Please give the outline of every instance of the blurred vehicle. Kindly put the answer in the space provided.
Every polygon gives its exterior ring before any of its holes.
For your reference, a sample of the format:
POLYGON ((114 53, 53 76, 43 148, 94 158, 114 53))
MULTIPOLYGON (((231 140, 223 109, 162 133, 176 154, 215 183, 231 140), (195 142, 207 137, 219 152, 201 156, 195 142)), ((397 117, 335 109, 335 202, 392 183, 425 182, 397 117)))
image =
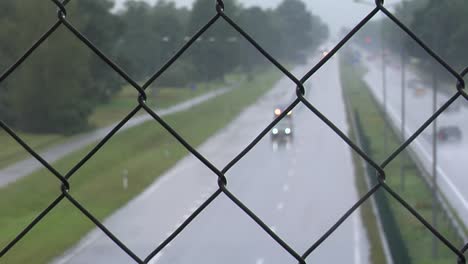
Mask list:
POLYGON ((457 126, 443 126, 438 129, 437 135, 438 139, 442 142, 459 142, 462 138, 462 133, 459 127, 457 126))
POLYGON ((414 94, 417 96, 421 96, 426 94, 427 92, 427 90, 423 88, 417 88, 414 90, 414 94))
MULTIPOLYGON (((273 141, 287 140, 292 139, 293 133, 292 111, 290 111, 272 128, 271 133, 271 137, 273 141)), ((276 118, 282 114, 286 109, 288 105, 277 105, 274 109, 274 118, 276 118)))

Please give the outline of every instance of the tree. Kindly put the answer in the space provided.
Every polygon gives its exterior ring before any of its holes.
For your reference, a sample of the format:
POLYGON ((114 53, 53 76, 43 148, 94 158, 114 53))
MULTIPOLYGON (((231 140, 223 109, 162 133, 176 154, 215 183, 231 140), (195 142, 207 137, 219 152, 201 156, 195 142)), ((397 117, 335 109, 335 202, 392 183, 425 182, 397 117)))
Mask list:
MULTIPOLYGON (((202 41, 191 47, 190 52, 191 63, 195 66, 197 74, 198 80, 204 80, 223 79, 226 73, 233 70, 239 63, 239 52, 240 46, 238 41, 240 36, 231 26, 220 18, 212 27, 208 29, 202 37, 202 41)), ((195 0, 189 22, 188 31, 188 35, 193 35, 203 26, 216 14, 214 1, 210 0, 195 0)), ((232 19, 236 20, 240 9, 236 1, 232 0, 224 1, 225 7, 225 11, 232 19)))
POLYGON ((119 61, 130 74, 133 78, 142 80, 151 74, 157 58, 156 52, 160 47, 160 39, 157 33, 152 30, 153 28, 150 15, 151 7, 148 3, 139 1, 132 0, 125 3, 125 11, 120 14, 120 18, 125 22, 125 26, 123 30, 122 35, 118 42, 116 47, 118 51, 119 61))
MULTIPOLYGON (((111 13, 114 3, 112 0, 79 0, 77 4, 76 12, 74 12, 72 18, 74 18, 76 13, 80 19, 75 22, 81 24, 80 28, 81 32, 99 48, 104 51, 106 55, 112 58, 118 57, 115 41, 119 37, 122 32, 123 26, 123 21, 117 16, 111 13)), ((94 94, 89 98, 95 98, 100 102, 104 102, 121 89, 123 81, 113 70, 96 55, 92 54, 91 58, 90 73, 93 80, 91 90, 94 94)))
MULTIPOLYGON (((89 71, 89 54, 79 41, 74 38, 67 30, 61 27, 14 73, 9 77, 8 81, 2 89, 2 106, 10 109, 5 113, 0 111, 0 117, 10 121, 12 126, 18 129, 29 132, 42 133, 58 132, 63 133, 73 133, 86 127, 87 117, 91 111, 92 106, 87 96, 91 81, 89 71)), ((51 17, 50 7, 40 2, 32 0, 25 0, 20 3, 15 1, 17 18, 12 21, 12 27, 18 30, 22 29, 22 34, 11 35, 9 39, 12 43, 20 43, 23 37, 29 34, 33 35, 35 28, 31 26, 29 20, 44 17, 51 17), (29 8, 22 8, 23 4, 29 8), (25 17, 29 19, 20 19, 25 17)))
MULTIPOLYGON (((88 125, 88 117, 96 105, 103 102, 120 89, 122 82, 110 68, 69 31, 65 27, 61 26, 0 86, 0 118, 15 128, 26 132, 43 133, 60 133, 69 134, 84 130, 88 125)), ((18 46, 29 45, 38 38, 40 33, 45 31, 47 27, 56 21, 56 9, 53 5, 44 3, 40 1, 26 0, 22 1, 8 1, 0 3, 0 13, 5 12, 0 20, 2 24, 0 31, 0 36, 4 36, 5 41, 0 45, 1 62, 7 61, 3 67, 17 59, 25 51, 18 46)), ((67 19, 89 39, 108 55, 113 55, 115 49, 114 40, 119 35, 119 24, 116 16, 110 12, 114 2, 107 0, 82 0, 70 2, 67 6, 69 13, 67 19)))
POLYGON ((466 13, 468 10, 468 2, 461 0, 456 0, 448 2, 430 0, 425 8, 414 14, 420 16, 415 19, 413 26, 421 31, 421 37, 429 43, 432 48, 451 64, 460 70, 465 67, 468 59, 467 53, 465 52, 466 42, 459 42, 465 40, 468 33, 468 29, 467 24, 468 20, 466 13))
POLYGON ((282 36, 283 56, 295 60, 303 57, 302 51, 311 46, 316 36, 314 36, 311 29, 312 25, 312 16, 307 10, 306 5, 300 0, 283 0, 275 10, 275 15, 278 20, 278 25, 282 36))
MULTIPOLYGON (((266 51, 275 56, 280 55, 281 53, 282 42, 281 33, 274 22, 275 18, 271 10, 264 10, 258 7, 252 7, 242 11, 239 16, 239 25, 244 28, 246 32, 254 38, 266 51)), ((240 41, 242 53, 241 64, 245 72, 251 73, 254 68, 259 66, 268 61, 266 59, 251 43, 245 41, 240 41)))

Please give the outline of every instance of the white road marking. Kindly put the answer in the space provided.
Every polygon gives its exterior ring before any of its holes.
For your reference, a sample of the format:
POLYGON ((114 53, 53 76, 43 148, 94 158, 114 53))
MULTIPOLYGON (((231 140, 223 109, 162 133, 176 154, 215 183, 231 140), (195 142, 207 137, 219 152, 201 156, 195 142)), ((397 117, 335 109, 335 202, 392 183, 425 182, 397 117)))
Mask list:
POLYGON ((161 251, 160 253, 159 253, 148 262, 148 264, 155 264, 159 261, 163 254, 161 251))
POLYGON ((100 232, 96 232, 92 235, 75 249, 69 254, 68 254, 63 258, 53 263, 58 264, 63 264, 68 263, 71 259, 75 258, 78 254, 93 243, 100 237, 100 232))
POLYGON ((191 214, 195 212, 199 207, 200 206, 193 206, 193 207, 189 209, 189 211, 191 214))
POLYGON ((202 200, 205 200, 213 193, 209 190, 205 192, 204 192, 201 197, 204 199, 202 200))
POLYGON ((205 191, 211 194, 216 190, 218 186, 216 185, 210 185, 212 186, 208 186, 205 191))
POLYGON ((277 206, 277 210, 281 211, 284 207, 284 203, 282 202, 280 202, 277 206))
POLYGON ((297 163, 297 161, 296 157, 292 157, 292 164, 294 167, 297 163))
POLYGON ((262 258, 258 258, 260 259, 257 259, 255 263, 258 264, 264 264, 264 259, 262 258))
POLYGON ((283 190, 284 192, 288 192, 289 190, 289 186, 290 185, 286 184, 283 186, 283 190))
POLYGON ((200 199, 196 201, 195 202, 196 207, 197 206, 201 206, 206 200, 207 199, 200 199))
POLYGON ((354 214, 353 220, 354 238, 354 263, 357 264, 361 264, 361 254, 359 246, 360 242, 359 225, 358 218, 357 214, 354 214))
POLYGON ((183 223, 183 221, 178 223, 175 225, 175 227, 174 231, 178 229, 183 223))
POLYGON ((156 183, 151 186, 147 189, 139 196, 135 199, 138 201, 146 200, 149 196, 150 196, 157 190, 165 183, 171 178, 168 177, 163 177, 156 181, 156 183))

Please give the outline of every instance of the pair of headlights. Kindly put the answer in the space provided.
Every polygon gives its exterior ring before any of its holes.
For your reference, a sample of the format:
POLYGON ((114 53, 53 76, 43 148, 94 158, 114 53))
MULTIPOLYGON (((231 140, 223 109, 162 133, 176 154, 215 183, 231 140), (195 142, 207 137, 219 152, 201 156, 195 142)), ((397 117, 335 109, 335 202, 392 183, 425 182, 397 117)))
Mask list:
MULTIPOLYGON (((284 133, 288 135, 292 133, 290 132, 292 132, 290 128, 285 128, 284 131, 284 133)), ((277 128, 273 128, 272 131, 273 134, 275 135, 279 133, 279 130, 277 128)))

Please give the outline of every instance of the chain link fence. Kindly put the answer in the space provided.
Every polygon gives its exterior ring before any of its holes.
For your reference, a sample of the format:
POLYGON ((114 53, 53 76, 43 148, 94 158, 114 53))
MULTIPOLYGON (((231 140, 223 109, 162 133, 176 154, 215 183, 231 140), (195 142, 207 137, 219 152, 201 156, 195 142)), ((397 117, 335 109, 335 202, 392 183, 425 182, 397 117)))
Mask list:
POLYGON ((384 5, 383 0, 375 0, 375 8, 350 31, 325 57, 303 76, 299 78, 289 71, 255 41, 254 37, 246 33, 228 14, 229 10, 225 10, 223 0, 216 0, 213 6, 217 12, 206 24, 177 51, 173 57, 144 84, 140 85, 82 34, 67 18, 67 5, 71 0, 51 0, 58 8, 58 17, 56 22, 12 65, 0 76, 0 83, 4 82, 32 53, 60 27, 65 27, 116 72, 128 82, 139 94, 138 103, 131 112, 102 139, 93 149, 65 174, 60 173, 1 120, 0 125, 12 138, 54 175, 61 184, 61 191, 56 199, 46 208, 20 233, 0 251, 0 258, 6 254, 20 241, 47 215, 59 204, 65 200, 69 201, 87 217, 119 247, 137 263, 148 263, 185 229, 202 211, 220 195, 224 195, 247 214, 262 229, 288 253, 300 263, 306 263, 308 257, 346 221, 350 215, 354 212, 380 189, 384 190, 415 217, 419 221, 453 253, 459 264, 467 262, 464 255, 468 249, 468 244, 460 248, 456 246, 437 230, 396 192, 386 184, 385 168, 401 153, 443 112, 459 97, 463 97, 468 100, 468 95, 465 89, 464 75, 468 73, 468 67, 461 73, 456 72, 453 68, 440 57, 413 32, 393 15, 384 5), (305 92, 304 83, 322 67, 332 57, 367 23, 379 12, 384 14, 450 73, 457 82, 455 94, 439 109, 410 137, 380 164, 375 161, 360 148, 340 129, 305 98, 305 92), (146 103, 146 89, 156 80, 196 42, 207 30, 220 20, 224 20, 254 47, 289 79, 296 85, 296 98, 285 111, 266 127, 249 145, 222 169, 216 167, 193 147, 154 111, 146 103), (298 252, 289 245, 270 228, 252 211, 230 192, 228 181, 225 174, 263 139, 277 123, 299 104, 304 105, 319 118, 335 133, 344 141, 377 172, 376 181, 370 190, 342 216, 316 241, 304 252, 298 252), (218 189, 169 236, 147 256, 138 256, 111 232, 92 214, 70 194, 71 187, 70 178, 89 160, 140 110, 144 110, 190 152, 217 176, 218 189))

